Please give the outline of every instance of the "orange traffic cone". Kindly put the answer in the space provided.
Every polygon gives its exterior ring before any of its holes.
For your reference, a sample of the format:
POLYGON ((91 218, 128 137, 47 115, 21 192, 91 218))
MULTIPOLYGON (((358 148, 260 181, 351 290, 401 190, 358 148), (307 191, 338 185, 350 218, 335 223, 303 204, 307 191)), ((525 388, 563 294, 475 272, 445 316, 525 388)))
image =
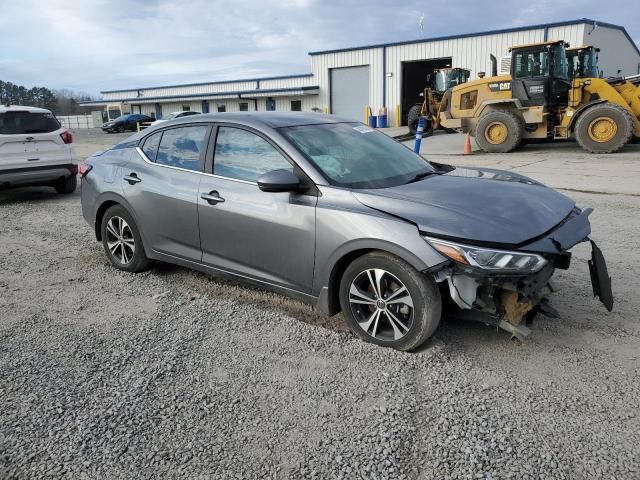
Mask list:
POLYGON ((464 155, 468 155, 472 154, 472 149, 471 147, 470 134, 468 133, 467 132, 464 147, 464 152, 463 150, 464 155))

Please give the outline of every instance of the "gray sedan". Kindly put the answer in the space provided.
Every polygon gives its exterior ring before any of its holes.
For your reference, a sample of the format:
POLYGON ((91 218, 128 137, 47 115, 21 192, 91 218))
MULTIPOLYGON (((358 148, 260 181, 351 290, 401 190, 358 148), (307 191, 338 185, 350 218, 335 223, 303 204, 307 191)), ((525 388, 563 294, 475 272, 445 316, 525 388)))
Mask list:
MULTIPOLYGON (((544 297, 555 268, 569 268, 571 246, 590 239, 589 209, 580 210, 571 199, 526 177, 499 170, 458 168, 430 163, 387 136, 360 124, 318 114, 286 114, 270 113, 206 114, 167 122, 130 137, 109 150, 92 156, 81 167, 83 213, 114 267, 129 272, 142 272, 154 261, 169 262, 204 271, 229 275, 307 301, 329 316, 342 311, 351 330, 367 341, 404 350, 415 349, 435 332, 443 314, 496 325, 522 338, 529 330, 523 325, 539 311, 550 312, 544 297)), ((610 282, 602 253, 592 241, 591 277, 595 293, 610 310, 613 304, 610 282)))

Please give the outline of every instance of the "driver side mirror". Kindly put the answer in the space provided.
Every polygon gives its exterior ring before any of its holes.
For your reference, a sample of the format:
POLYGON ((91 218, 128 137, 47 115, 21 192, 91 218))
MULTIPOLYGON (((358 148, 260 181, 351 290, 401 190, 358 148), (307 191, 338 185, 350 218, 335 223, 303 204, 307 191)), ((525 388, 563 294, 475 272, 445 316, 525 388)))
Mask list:
POLYGON ((299 177, 289 170, 285 169, 276 169, 265 173, 258 178, 257 183, 261 191, 268 192, 293 192, 301 190, 301 183, 299 177))

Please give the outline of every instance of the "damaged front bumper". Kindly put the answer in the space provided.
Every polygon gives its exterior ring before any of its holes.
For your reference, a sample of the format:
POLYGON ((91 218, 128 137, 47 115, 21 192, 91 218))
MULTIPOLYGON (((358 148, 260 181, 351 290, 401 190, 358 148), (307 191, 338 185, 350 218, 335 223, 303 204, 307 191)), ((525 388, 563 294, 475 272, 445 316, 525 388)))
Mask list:
POLYGON ((525 325, 539 312, 551 316, 557 316, 555 310, 549 306, 545 296, 554 291, 550 281, 555 269, 568 269, 571 261, 571 254, 568 250, 580 242, 590 241, 592 248, 592 256, 588 263, 594 296, 599 298, 609 312, 614 305, 610 279, 603 254, 596 244, 588 238, 591 230, 588 218, 593 209, 580 210, 576 209, 559 225, 549 232, 533 241, 521 246, 516 246, 512 251, 519 252, 534 253, 542 256, 548 261, 538 272, 526 274, 512 273, 502 273, 498 271, 489 271, 456 262, 452 262, 434 273, 438 282, 445 282, 451 299, 456 307, 452 316, 463 319, 478 321, 493 325, 508 331, 515 337, 523 339, 531 332, 525 325))

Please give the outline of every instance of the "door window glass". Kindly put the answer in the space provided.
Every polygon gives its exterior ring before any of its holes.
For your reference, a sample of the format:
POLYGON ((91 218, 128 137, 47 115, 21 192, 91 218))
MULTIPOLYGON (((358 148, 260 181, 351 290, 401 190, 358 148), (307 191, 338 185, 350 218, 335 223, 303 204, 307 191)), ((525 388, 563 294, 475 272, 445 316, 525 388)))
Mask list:
POLYGON ((230 178, 254 182, 263 174, 269 171, 277 169, 286 169, 293 172, 293 166, 272 145, 259 136, 246 130, 230 127, 220 127, 218 131, 214 159, 214 174, 230 178))
POLYGON ((158 151, 156 161, 159 164, 191 170, 197 171, 199 168, 199 163, 200 153, 204 147, 208 126, 192 126, 168 129, 163 132, 158 151))
POLYGON ((515 78, 528 78, 533 77, 548 76, 549 72, 549 56, 547 50, 542 50, 538 51, 524 51, 516 53, 515 58, 515 78))
POLYGON ((155 162, 158 148, 162 134, 162 132, 157 132, 147 138, 144 142, 142 149, 147 158, 153 162, 155 162))

